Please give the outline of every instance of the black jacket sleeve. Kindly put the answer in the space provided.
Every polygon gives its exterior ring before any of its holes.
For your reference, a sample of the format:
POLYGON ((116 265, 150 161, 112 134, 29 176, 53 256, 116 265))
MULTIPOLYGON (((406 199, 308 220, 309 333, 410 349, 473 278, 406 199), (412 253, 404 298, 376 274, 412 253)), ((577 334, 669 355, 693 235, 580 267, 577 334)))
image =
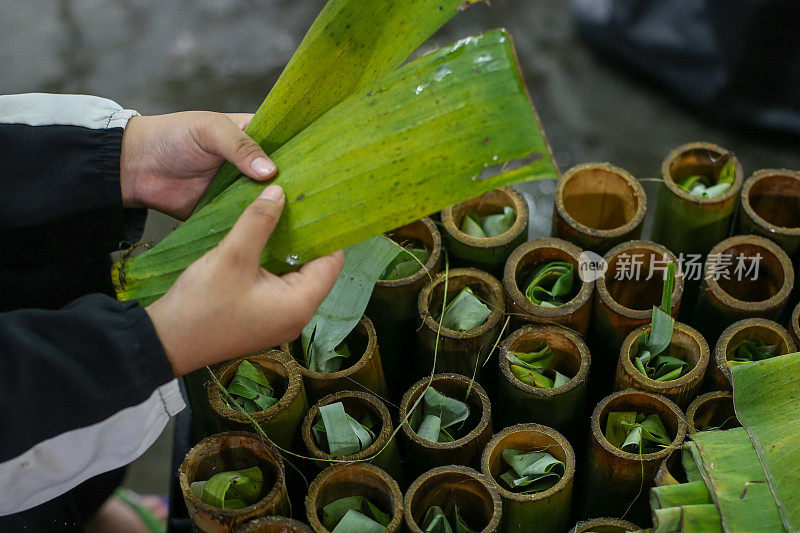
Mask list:
POLYGON ((61 494, 93 476, 127 464, 144 452, 161 432, 169 417, 185 407, 167 357, 145 310, 135 302, 119 302, 107 295, 87 293, 110 291, 109 255, 125 237, 126 217, 137 219, 122 209, 119 185, 119 154, 124 127, 133 113, 108 100, 89 96, 32 94, 0 96, 0 365, 0 414, 4 438, 0 440, 0 486, 5 488, 0 504, 0 516, 31 508, 61 494))

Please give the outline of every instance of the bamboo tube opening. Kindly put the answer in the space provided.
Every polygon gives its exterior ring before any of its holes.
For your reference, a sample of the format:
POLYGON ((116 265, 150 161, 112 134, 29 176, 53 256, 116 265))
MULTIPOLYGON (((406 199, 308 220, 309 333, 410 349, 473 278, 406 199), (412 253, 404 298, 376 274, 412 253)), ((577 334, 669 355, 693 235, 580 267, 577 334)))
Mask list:
POLYGON ((386 383, 378 348, 377 335, 372 322, 365 314, 345 339, 351 353, 350 357, 345 359, 343 364, 348 366, 338 371, 329 373, 322 373, 309 370, 305 365, 305 359, 300 339, 281 345, 281 350, 293 357, 297 363, 304 380, 309 396, 315 399, 330 393, 358 388, 384 396, 387 392, 386 383))
POLYGON ((448 516, 452 516, 453 507, 457 506, 460 515, 471 529, 484 533, 496 532, 500 525, 502 513, 501 500, 497 492, 482 474, 468 467, 451 465, 434 468, 420 475, 410 486, 405 497, 404 516, 407 529, 414 533, 422 533, 423 520, 428 509, 433 506, 439 506, 448 516))
POLYGON ((591 311, 590 303, 595 282, 589 278, 585 281, 579 278, 581 249, 568 242, 555 238, 540 238, 522 244, 513 251, 505 265, 503 285, 508 301, 508 308, 515 323, 533 322, 538 323, 553 323, 562 324, 583 333, 587 330, 591 311), (525 296, 526 286, 536 268, 553 261, 569 262, 574 267, 573 289, 567 302, 557 307, 548 307, 531 303, 525 296))
POLYGON ((191 520, 203 531, 227 531, 253 518, 275 514, 285 514, 289 509, 288 499, 286 491, 283 459, 273 444, 253 433, 241 432, 225 432, 207 437, 189 451, 179 469, 179 483, 191 520), (196 481, 206 481, 217 473, 248 468, 257 466, 261 469, 263 477, 262 497, 258 502, 241 509, 222 509, 202 502, 191 490, 191 484, 196 481))
POLYGON ((527 230, 529 213, 527 203, 522 195, 510 187, 502 187, 488 192, 445 209, 441 211, 441 221, 447 237, 469 247, 476 248, 490 248, 504 246, 519 238, 527 230), (514 210, 516 217, 511 227, 504 233, 495 237, 476 238, 465 233, 460 230, 464 217, 468 214, 474 214, 482 217, 503 212, 503 207, 510 207, 514 210))
POLYGON ((706 426, 719 429, 729 429, 740 426, 734 408, 733 395, 727 391, 712 391, 698 397, 689 406, 686 413, 688 435, 703 430, 699 428, 706 426))
POLYGON ((770 320, 759 318, 751 318, 738 321, 726 328, 719 337, 714 351, 715 369, 711 379, 712 386, 721 390, 731 389, 731 371, 728 361, 734 358, 736 349, 742 342, 752 340, 760 340, 770 345, 777 345, 776 356, 796 352, 796 346, 788 331, 778 323, 770 320))
POLYGON ((631 522, 615 518, 597 518, 578 522, 569 533, 623 533, 627 532, 638 531, 642 529, 637 525, 631 522))
POLYGON ((381 469, 373 465, 365 463, 351 463, 330 466, 321 472, 310 484, 305 502, 307 520, 315 532, 322 533, 328 532, 321 520, 323 508, 334 501, 345 497, 358 496, 366 497, 383 512, 389 514, 392 518, 386 529, 389 533, 394 533, 400 530, 403 518, 403 497, 397 482, 381 469))
POLYGON ((379 453, 387 444, 391 440, 393 429, 390 415, 384 403, 377 397, 369 393, 358 391, 341 391, 324 397, 315 405, 311 408, 304 418, 301 429, 302 439, 310 455, 315 458, 317 466, 324 466, 339 461, 362 461, 367 460, 379 453), (322 449, 317 442, 311 427, 321 419, 319 407, 342 401, 346 413, 357 420, 361 420, 365 415, 369 415, 380 425, 371 429, 376 436, 372 444, 365 449, 355 454, 337 457, 322 449))
POLYGON ((430 218, 425 217, 421 219, 386 233, 386 236, 402 246, 406 246, 422 248, 429 252, 428 258, 421 269, 410 276, 395 280, 383 280, 379 279, 376 283, 376 291, 383 289, 395 289, 412 285, 421 285, 438 271, 440 267, 442 252, 442 243, 440 233, 430 218))
POLYGON ((764 169, 756 172, 744 182, 741 194, 741 202, 744 216, 746 216, 770 233, 786 236, 800 237, 800 172, 783 169, 764 169))
MULTIPOLYGON (((297 364, 289 355, 277 350, 269 351, 245 357, 231 362, 221 368, 217 375, 221 384, 227 387, 235 375, 242 360, 247 360, 256 365, 263 371, 274 391, 278 402, 267 409, 249 414, 267 432, 269 437, 282 446, 289 446, 296 426, 278 435, 270 435, 268 431, 268 423, 292 407, 299 399, 302 403, 301 411, 307 406, 302 378, 297 364)), ((215 382, 209 381, 206 386, 208 400, 215 415, 231 425, 251 426, 250 420, 241 412, 230 407, 223 397, 222 392, 215 382)))
POLYGON ((422 438, 412 428, 407 415, 428 386, 429 378, 425 377, 416 382, 403 396, 400 404, 399 419, 403 421, 401 428, 408 445, 408 453, 414 459, 411 466, 420 471, 432 467, 451 464, 471 464, 492 436, 491 403, 487 394, 480 384, 460 374, 447 373, 434 375, 430 381, 433 388, 439 393, 466 403, 469 408, 469 416, 458 431, 462 436, 451 442, 435 442, 422 438))
POLYGON ((711 250, 706 260, 704 272, 704 279, 708 291, 718 300, 733 310, 745 312, 764 312, 781 307, 788 298, 794 283, 794 271, 791 261, 785 252, 774 243, 760 236, 748 235, 742 235, 729 238, 721 242, 711 250), (755 262, 758 264, 758 276, 743 271, 740 280, 734 270, 741 255, 745 269, 755 262), (734 264, 729 263, 728 278, 713 275, 716 270, 724 270, 723 256, 729 256, 734 264))
POLYGON ((705 204, 723 203, 735 197, 742 186, 743 178, 743 171, 740 163, 734 156, 735 174, 734 181, 730 188, 722 194, 711 198, 705 198, 692 195, 678 186, 676 182, 693 175, 702 175, 708 178, 712 186, 718 182, 720 172, 724 163, 723 156, 730 152, 715 144, 703 142, 695 142, 686 144, 675 149, 667 156, 662 164, 662 176, 667 187, 672 193, 692 203, 705 204))
POLYGON ((642 374, 635 366, 633 360, 639 353, 639 337, 650 330, 650 325, 646 324, 629 333, 621 348, 615 383, 616 390, 634 388, 662 394, 682 407, 688 405, 696 396, 702 384, 710 358, 710 349, 705 339, 698 331, 683 323, 675 322, 671 341, 666 355, 688 362, 686 373, 678 378, 670 381, 658 381, 642 374))
MULTIPOLYGON (((674 485, 688 482, 682 462, 682 453, 678 451, 669 455, 665 460, 661 462, 654 478, 655 486, 674 485)), ((687 424, 687 436, 691 433, 688 429, 687 424)))
POLYGON ((275 516, 270 517, 265 517, 250 521, 235 530, 236 533, 312 533, 312 529, 307 525, 297 520, 285 517, 275 516))

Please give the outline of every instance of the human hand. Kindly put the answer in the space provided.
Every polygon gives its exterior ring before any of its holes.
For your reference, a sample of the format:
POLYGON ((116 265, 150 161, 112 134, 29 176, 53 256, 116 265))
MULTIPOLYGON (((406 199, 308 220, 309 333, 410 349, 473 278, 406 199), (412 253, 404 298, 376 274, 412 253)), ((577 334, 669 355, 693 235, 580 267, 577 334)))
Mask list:
POLYGON ((124 207, 146 206, 182 220, 188 218, 222 163, 227 159, 248 177, 258 180, 265 180, 275 175, 276 167, 254 140, 243 132, 252 118, 253 114, 227 114, 199 111, 191 111, 155 116, 138 116, 130 119, 123 134, 120 164, 120 182, 124 207))
POLYGON ((271 185, 247 208, 218 246, 211 250, 187 268, 163 297, 146 308, 175 372, 179 376, 201 367, 278 345, 298 337, 334 284, 344 264, 344 257, 341 251, 309 262, 297 271, 278 276, 268 272, 259 266, 259 258, 271 233, 275 227, 285 203, 285 195, 279 186, 271 185))

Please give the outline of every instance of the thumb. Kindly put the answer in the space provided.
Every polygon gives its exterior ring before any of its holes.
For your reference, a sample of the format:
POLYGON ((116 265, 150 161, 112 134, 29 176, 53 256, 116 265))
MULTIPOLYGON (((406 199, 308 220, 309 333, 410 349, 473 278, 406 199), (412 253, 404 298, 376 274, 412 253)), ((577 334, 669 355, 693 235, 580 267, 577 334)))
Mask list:
POLYGON ((203 145, 209 152, 222 157, 236 166, 239 170, 252 179, 264 180, 273 176, 277 169, 276 165, 265 153, 258 143, 245 133, 229 116, 218 114, 219 120, 207 121, 201 124, 201 134, 203 138, 203 145))
POLYGON ((258 265, 259 259, 268 239, 278 222, 285 203, 285 195, 281 187, 273 184, 265 188, 262 192, 244 211, 220 244, 221 253, 234 263, 246 265, 258 265))

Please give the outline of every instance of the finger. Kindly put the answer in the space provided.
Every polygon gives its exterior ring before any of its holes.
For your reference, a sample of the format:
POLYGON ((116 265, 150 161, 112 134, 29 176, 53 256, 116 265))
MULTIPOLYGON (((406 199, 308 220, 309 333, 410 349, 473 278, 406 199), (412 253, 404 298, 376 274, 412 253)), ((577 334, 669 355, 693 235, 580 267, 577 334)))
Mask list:
POLYGON ((333 254, 313 260, 305 264, 296 272, 284 275, 284 279, 293 285, 302 289, 304 300, 312 304, 315 310, 328 294, 336 282, 344 264, 344 254, 339 250, 333 254))
POLYGON ((246 130, 255 114, 249 113, 224 113, 237 127, 243 131, 246 130))
POLYGON ((218 119, 204 120, 198 125, 198 138, 202 147, 210 153, 220 156, 234 164, 240 171, 251 178, 258 180, 265 180, 273 176, 277 170, 275 163, 269 159, 261 147, 250 137, 245 133, 227 116, 220 114, 215 114, 218 119))
POLYGON ((258 266, 260 256, 268 239, 278 222, 285 203, 285 195, 281 187, 277 185, 270 185, 248 206, 225 237, 220 244, 221 254, 230 261, 239 265, 247 265, 258 266))

